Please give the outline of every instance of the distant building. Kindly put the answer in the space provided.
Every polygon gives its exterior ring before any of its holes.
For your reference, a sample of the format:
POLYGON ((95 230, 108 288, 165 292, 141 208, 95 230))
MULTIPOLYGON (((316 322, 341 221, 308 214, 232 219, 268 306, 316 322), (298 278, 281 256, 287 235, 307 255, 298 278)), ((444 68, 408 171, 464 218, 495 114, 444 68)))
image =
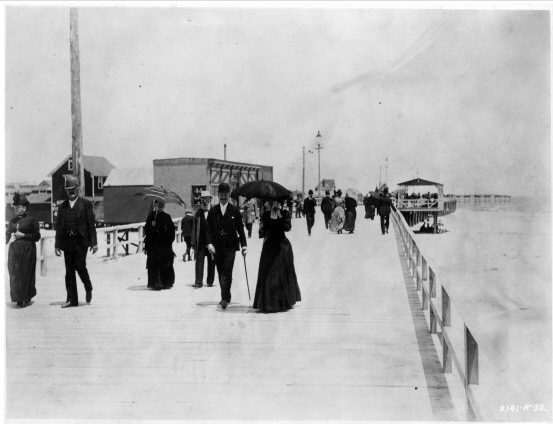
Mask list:
POLYGON ((335 182, 334 179, 322 179, 320 184, 314 189, 316 195, 320 190, 322 196, 326 190, 328 190, 332 193, 336 188, 335 182))
MULTIPOLYGON (((153 169, 154 185, 174 191, 181 197, 189 209, 197 209, 200 204, 200 193, 204 190, 210 191, 216 202, 218 184, 225 182, 229 184, 232 191, 240 185, 250 181, 264 180, 273 181, 273 167, 261 165, 244 163, 208 158, 176 158, 174 159, 157 159, 153 161, 153 169)), ((167 211, 175 217, 182 216, 183 212, 182 207, 176 207, 168 204, 167 211)))
POLYGON ((104 184, 104 220, 106 224, 120 224, 144 222, 146 219, 152 203, 134 195, 142 189, 153 185, 153 167, 144 167, 142 168, 116 168, 111 171, 104 184))
MULTIPOLYGON (((93 156, 83 156, 84 178, 84 197, 91 201, 94 206, 94 212, 97 220, 103 221, 103 189, 104 183, 111 170, 115 168, 109 161, 103 157, 93 156)), ((51 171, 49 175, 52 179, 52 203, 53 207, 67 198, 64 188, 65 176, 74 174, 74 169, 72 156, 68 155, 60 164, 51 171)))

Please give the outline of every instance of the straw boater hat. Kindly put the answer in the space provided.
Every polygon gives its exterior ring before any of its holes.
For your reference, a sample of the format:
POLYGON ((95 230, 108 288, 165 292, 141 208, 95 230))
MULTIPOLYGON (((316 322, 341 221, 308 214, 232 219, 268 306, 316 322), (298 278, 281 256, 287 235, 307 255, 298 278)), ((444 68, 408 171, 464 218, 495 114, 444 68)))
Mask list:
POLYGON ((203 198, 211 198, 213 197, 209 191, 205 190, 201 191, 200 197, 203 198))

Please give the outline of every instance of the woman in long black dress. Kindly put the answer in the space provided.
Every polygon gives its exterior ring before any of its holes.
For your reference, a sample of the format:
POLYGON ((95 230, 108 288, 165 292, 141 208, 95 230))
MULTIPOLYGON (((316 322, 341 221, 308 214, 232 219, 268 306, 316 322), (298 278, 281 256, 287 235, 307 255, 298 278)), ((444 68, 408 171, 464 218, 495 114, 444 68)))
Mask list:
POLYGON ((15 216, 8 224, 6 231, 6 245, 13 236, 14 241, 10 245, 8 253, 8 268, 10 279, 10 296, 12 302, 16 302, 17 308, 21 308, 27 306, 31 303, 31 299, 37 294, 35 276, 37 255, 36 254, 36 242, 40 240, 41 236, 38 222, 34 218, 27 214, 27 209, 30 203, 24 194, 16 193, 13 198, 13 204, 15 216))
POLYGON ((253 307, 265 313, 285 311, 291 309, 296 302, 302 300, 295 272, 292 246, 284 233, 291 230, 291 217, 288 209, 282 210, 279 202, 273 202, 271 209, 263 213, 259 232, 260 237, 264 239, 259 265, 258 277, 253 307))
POLYGON ((148 288, 156 290, 169 289, 173 286, 175 279, 175 275, 173 266, 175 254, 172 249, 172 244, 175 238, 175 226, 170 215, 164 212, 164 203, 155 200, 153 211, 148 217, 145 226, 145 232, 144 249, 147 256, 147 260, 146 267, 148 271, 148 288))

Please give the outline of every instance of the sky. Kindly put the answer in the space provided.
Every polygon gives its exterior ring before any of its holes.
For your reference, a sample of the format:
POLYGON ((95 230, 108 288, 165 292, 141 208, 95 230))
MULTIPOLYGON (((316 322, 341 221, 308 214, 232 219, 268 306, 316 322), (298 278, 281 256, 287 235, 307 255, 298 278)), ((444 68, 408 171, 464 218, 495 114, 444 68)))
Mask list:
POLYGON ((274 166, 274 180, 293 190, 302 188, 304 168, 306 190, 317 185, 319 157, 321 178, 334 179, 340 189, 355 188, 365 193, 384 181, 393 189, 396 184, 416 177, 441 182, 446 193, 466 194, 551 195, 551 67, 550 18, 547 3, 523 9, 500 2, 487 9, 445 9, 445 3, 435 3, 433 8, 381 8, 361 2, 281 3, 177 3, 160 5, 127 3, 61 3, 37 4, 5 5, 5 178, 7 182, 42 181, 71 151, 71 108, 69 6, 78 6, 81 93, 84 155, 105 156, 116 168, 151 166, 154 159, 198 157, 223 159, 226 143, 228 160, 274 166))

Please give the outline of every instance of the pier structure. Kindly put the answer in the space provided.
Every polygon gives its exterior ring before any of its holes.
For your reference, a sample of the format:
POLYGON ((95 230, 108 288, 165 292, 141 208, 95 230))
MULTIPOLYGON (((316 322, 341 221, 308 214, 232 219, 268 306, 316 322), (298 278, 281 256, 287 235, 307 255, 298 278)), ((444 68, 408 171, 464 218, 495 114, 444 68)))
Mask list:
POLYGON ((433 216, 433 223, 434 233, 438 233, 438 217, 447 215, 455 212, 457 205, 457 198, 451 198, 444 195, 443 188, 443 184, 419 178, 416 178, 405 182, 399 183, 397 193, 393 201, 395 207, 404 217, 410 227, 426 220, 428 216, 433 216), (427 188, 432 187, 436 192, 431 195, 429 191, 427 197, 413 197, 408 195, 408 191, 410 187, 423 187, 427 188))
POLYGON ((460 206, 464 205, 485 204, 504 204, 511 203, 511 195, 491 194, 451 194, 446 196, 448 198, 454 198, 460 206))

